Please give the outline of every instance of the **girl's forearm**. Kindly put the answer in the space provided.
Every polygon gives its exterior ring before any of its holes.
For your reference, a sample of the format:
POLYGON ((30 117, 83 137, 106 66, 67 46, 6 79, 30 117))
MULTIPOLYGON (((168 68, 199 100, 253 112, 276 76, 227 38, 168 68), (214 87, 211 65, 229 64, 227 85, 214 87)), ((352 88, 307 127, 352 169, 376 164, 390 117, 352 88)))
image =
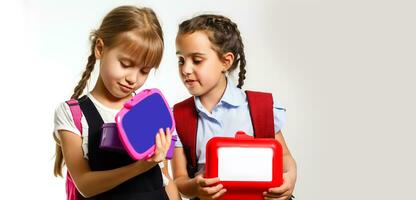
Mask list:
POLYGON ((297 171, 297 166, 295 161, 291 155, 291 154, 288 153, 284 155, 283 160, 283 172, 289 174, 294 184, 295 181, 296 183, 297 171))
POLYGON ((194 178, 184 177, 177 177, 179 178, 175 178, 174 182, 176 185, 180 193, 184 195, 185 197, 190 198, 196 197, 198 194, 196 185, 197 185, 194 178))
POLYGON ((130 179, 131 178, 143 173, 147 171, 156 165, 156 163, 147 162, 143 161, 138 161, 126 166, 111 170, 101 171, 90 171, 83 174, 77 178, 76 183, 78 189, 81 194, 85 197, 90 197, 107 191, 130 179))
POLYGON ((170 180, 168 184, 167 184, 165 188, 167 193, 170 200, 182 200, 181 196, 176 185, 173 181, 174 180, 170 180))

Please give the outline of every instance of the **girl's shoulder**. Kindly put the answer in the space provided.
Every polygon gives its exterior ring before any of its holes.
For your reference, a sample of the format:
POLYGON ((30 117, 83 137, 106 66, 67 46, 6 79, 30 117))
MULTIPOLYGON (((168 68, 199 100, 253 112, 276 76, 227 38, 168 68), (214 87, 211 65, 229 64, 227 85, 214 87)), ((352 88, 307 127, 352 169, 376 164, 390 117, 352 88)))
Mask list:
POLYGON ((195 103, 194 96, 190 96, 192 97, 189 97, 179 102, 174 104, 173 109, 174 110, 180 109, 186 107, 193 107, 195 103))
MULTIPOLYGON (((73 118, 71 110, 71 107, 74 102, 68 101, 63 101, 58 104, 55 110, 55 120, 68 120, 72 122, 73 122, 73 118)), ((75 103, 77 103, 76 101, 75 103)), ((77 106, 79 106, 78 104, 77 106)))
POLYGON ((78 135, 81 135, 80 131, 77 128, 74 122, 74 120, 68 104, 67 105, 66 101, 59 103, 55 110, 54 117, 54 132, 59 139, 58 131, 61 130, 66 130, 74 133, 78 135))
POLYGON ((61 102, 56 106, 55 111, 55 116, 65 116, 72 117, 71 115, 70 108, 66 101, 62 102, 61 102))
POLYGON ((261 91, 251 90, 244 90, 245 95, 247 95, 247 93, 250 93, 255 95, 268 96, 270 95, 272 99, 273 103, 273 108, 276 109, 286 111, 286 109, 283 105, 281 100, 276 96, 278 95, 274 95, 270 92, 261 91))

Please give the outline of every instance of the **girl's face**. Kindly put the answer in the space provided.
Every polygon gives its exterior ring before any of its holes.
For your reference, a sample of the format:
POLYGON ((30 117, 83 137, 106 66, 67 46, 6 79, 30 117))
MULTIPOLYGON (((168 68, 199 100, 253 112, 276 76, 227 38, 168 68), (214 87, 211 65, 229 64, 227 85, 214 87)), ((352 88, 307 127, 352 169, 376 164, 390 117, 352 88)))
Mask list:
POLYGON ((152 67, 142 65, 141 59, 134 57, 129 53, 121 46, 116 46, 112 48, 108 48, 104 47, 101 54, 96 52, 96 58, 101 60, 100 65, 100 77, 98 77, 102 79, 102 82, 109 93, 113 96, 117 98, 124 98, 131 95, 135 91, 142 86, 147 78, 150 71, 151 71, 152 67))
POLYGON ((178 35, 176 39, 176 52, 178 59, 179 73, 182 80, 189 92, 194 96, 202 96, 212 91, 225 87, 226 82, 224 73, 228 68, 226 64, 219 59, 217 52, 212 48, 212 44, 204 31, 196 31, 195 33, 178 35))

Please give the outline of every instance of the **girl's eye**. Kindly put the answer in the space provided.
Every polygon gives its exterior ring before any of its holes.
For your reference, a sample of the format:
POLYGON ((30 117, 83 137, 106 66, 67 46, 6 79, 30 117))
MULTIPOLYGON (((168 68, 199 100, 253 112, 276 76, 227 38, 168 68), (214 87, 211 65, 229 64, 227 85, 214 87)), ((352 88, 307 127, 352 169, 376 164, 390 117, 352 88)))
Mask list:
POLYGON ((130 65, 121 61, 120 60, 120 65, 121 63, 122 67, 126 68, 130 67, 130 65))
POLYGON ((197 65, 201 63, 203 61, 201 60, 193 60, 193 63, 197 65))
POLYGON ((151 69, 142 69, 141 72, 142 74, 146 75, 150 73, 151 69))
POLYGON ((178 65, 183 65, 184 64, 184 60, 180 58, 178 60, 178 65))

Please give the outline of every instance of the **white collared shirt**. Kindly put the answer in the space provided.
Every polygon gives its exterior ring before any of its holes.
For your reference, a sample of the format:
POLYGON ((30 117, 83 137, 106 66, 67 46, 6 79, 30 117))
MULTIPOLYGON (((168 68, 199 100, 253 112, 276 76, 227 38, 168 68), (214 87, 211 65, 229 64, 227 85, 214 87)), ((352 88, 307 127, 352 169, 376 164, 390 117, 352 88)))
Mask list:
MULTIPOLYGON (((223 96, 219 102, 214 108, 210 114, 202 104, 199 97, 194 97, 196 109, 198 113, 197 138, 196 152, 200 169, 205 163, 206 156, 205 149, 207 142, 212 138, 217 136, 226 137, 234 137, 237 131, 243 131, 247 134, 253 136, 253 129, 246 94, 243 90, 235 86, 232 81, 227 80, 227 85, 223 96)), ((284 126, 286 122, 286 111, 274 97, 273 99, 274 103, 273 108, 275 133, 279 132, 284 126)), ((178 140, 175 145, 177 147, 182 147, 182 143, 178 140)))

